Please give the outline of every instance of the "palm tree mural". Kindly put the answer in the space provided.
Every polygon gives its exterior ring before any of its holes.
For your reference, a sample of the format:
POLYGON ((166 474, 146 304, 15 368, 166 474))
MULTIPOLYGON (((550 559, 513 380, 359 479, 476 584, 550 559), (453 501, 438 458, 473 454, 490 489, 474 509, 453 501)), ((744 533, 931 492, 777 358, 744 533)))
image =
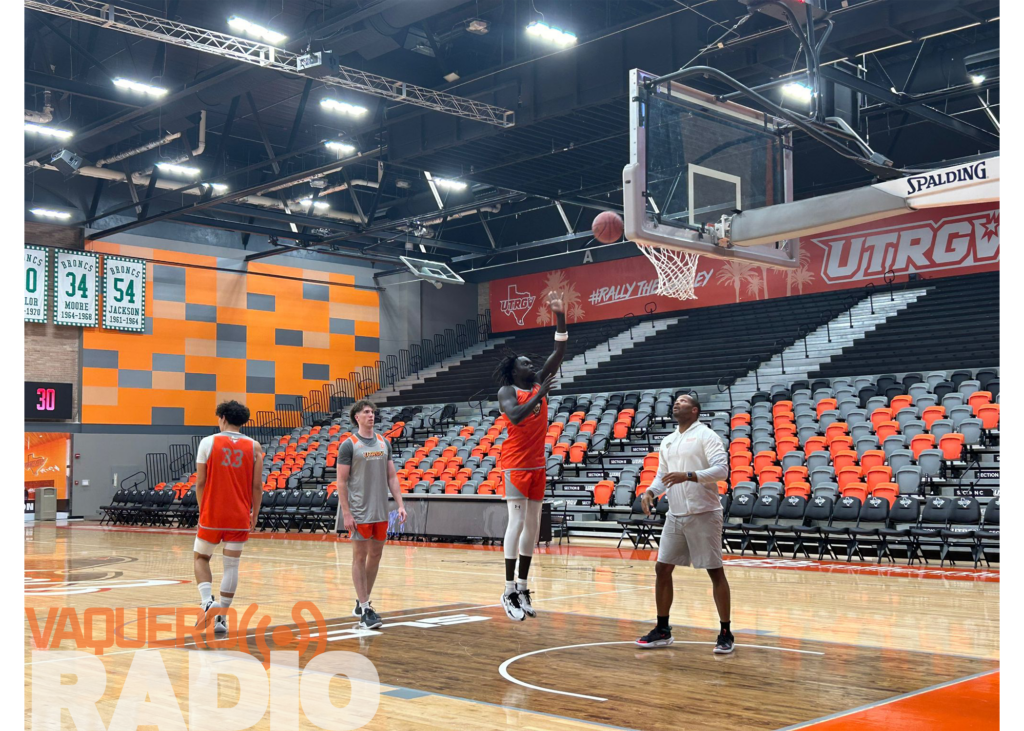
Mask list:
POLYGON ((746 279, 751 266, 746 263, 734 260, 728 260, 722 264, 718 270, 716 278, 719 284, 734 287, 735 299, 736 303, 740 301, 740 286, 746 279))
POLYGON ((744 278, 744 280, 747 284, 745 291, 745 295, 755 300, 761 299, 761 276, 755 271, 750 271, 744 278))
POLYGON ((792 295, 792 289, 794 284, 798 286, 799 293, 803 294, 803 285, 812 283, 815 278, 809 267, 811 260, 810 252, 805 247, 801 247, 799 254, 799 268, 787 270, 787 296, 792 295))
MULTIPOLYGON (((580 294, 576 290, 575 285, 568 280, 564 271, 559 270, 549 273, 545 279, 543 295, 545 301, 549 293, 560 294, 564 303, 568 320, 578 322, 583 318, 585 313, 582 307, 580 294)), ((550 311, 546 306, 539 308, 536 320, 539 326, 545 326, 554 322, 550 311)))

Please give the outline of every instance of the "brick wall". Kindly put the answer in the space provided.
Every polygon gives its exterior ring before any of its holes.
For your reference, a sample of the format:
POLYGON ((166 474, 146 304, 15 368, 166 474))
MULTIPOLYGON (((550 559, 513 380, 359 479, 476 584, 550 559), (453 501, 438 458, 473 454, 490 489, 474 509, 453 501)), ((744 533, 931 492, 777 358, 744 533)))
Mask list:
MULTIPOLYGON (((79 354, 82 329, 77 327, 57 326, 50 323, 24 323, 24 359, 25 380, 65 382, 73 383, 73 418, 78 421, 80 413, 79 386, 79 354)), ((71 249, 81 249, 83 242, 81 229, 31 222, 25 222, 25 243, 71 249)))

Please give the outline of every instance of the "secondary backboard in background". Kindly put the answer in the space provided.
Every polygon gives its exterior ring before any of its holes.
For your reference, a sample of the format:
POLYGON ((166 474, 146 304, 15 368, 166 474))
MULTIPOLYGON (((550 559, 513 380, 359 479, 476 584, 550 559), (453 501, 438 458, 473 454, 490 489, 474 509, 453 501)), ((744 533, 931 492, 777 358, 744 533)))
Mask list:
POLYGON ((465 284, 464 279, 443 262, 419 259, 400 255, 400 259, 417 278, 430 281, 437 286, 444 284, 465 284))
POLYGON ((776 131, 782 120, 733 102, 718 102, 714 96, 675 82, 664 82, 646 90, 643 84, 656 76, 636 69, 630 71, 630 164, 623 170, 625 238, 637 243, 670 248, 723 259, 735 259, 781 268, 792 268, 799 264, 799 240, 742 247, 717 245, 715 236, 700 233, 699 226, 717 224, 723 216, 791 201, 793 184, 790 134, 776 131))

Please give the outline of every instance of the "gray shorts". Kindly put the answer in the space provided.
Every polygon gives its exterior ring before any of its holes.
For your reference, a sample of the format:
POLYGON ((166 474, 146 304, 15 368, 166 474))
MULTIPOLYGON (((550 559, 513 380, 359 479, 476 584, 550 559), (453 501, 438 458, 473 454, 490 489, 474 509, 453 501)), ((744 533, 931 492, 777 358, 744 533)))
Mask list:
POLYGON ((659 541, 658 562, 680 566, 692 566, 699 569, 714 569, 723 567, 722 547, 723 511, 711 511, 682 517, 667 515, 666 522, 659 541))

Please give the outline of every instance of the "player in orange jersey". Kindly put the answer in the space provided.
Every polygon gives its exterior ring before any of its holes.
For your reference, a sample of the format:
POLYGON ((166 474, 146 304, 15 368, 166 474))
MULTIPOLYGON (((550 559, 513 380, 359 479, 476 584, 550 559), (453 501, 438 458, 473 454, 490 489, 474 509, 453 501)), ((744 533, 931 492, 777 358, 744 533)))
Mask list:
MULTIPOLYGON (((240 433, 240 428, 249 420, 250 410, 234 400, 219 404, 216 411, 221 432, 205 437, 200 443, 196 457, 197 467, 196 495, 199 506, 199 524, 194 546, 194 569, 204 615, 212 607, 230 607, 237 587, 240 557, 249 532, 255 529, 262 499, 263 451, 259 443, 240 433), (221 597, 218 603, 212 595, 212 577, 210 562, 215 546, 223 542, 224 572, 220 586, 221 597)), ((225 617, 219 614, 215 621, 215 634, 228 632, 225 617)), ((204 617, 199 626, 206 626, 204 617)))
POLYGON ((546 486, 545 453, 545 438, 548 426, 547 395, 555 385, 555 376, 566 352, 568 339, 563 299, 551 293, 547 302, 557 320, 554 350, 538 372, 529 357, 508 352, 498 364, 494 375, 499 384, 498 399, 501 410, 509 419, 508 435, 501 447, 500 466, 503 475, 509 518, 504 540, 505 572, 505 589, 501 602, 508 617, 516 621, 523 621, 527 615, 536 616, 527 582, 532 555, 540 530, 541 508, 546 486), (518 582, 517 577, 517 550, 518 554, 518 582))

